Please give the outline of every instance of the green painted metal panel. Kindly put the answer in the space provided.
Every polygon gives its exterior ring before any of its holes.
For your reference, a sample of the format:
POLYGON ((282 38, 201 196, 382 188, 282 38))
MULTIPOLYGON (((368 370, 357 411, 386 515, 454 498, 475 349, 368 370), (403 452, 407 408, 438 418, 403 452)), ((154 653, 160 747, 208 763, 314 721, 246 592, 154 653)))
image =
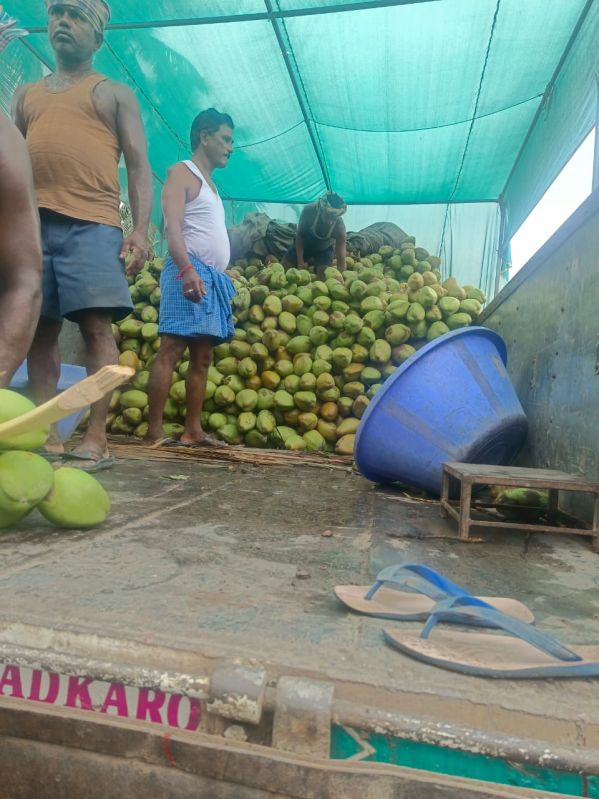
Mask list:
POLYGON ((402 739, 387 735, 349 730, 336 726, 332 730, 331 758, 336 759, 354 758, 362 753, 361 761, 384 763, 438 773, 530 789, 540 790, 580 797, 599 797, 599 776, 586 777, 579 774, 552 770, 538 766, 511 762, 495 757, 402 739))

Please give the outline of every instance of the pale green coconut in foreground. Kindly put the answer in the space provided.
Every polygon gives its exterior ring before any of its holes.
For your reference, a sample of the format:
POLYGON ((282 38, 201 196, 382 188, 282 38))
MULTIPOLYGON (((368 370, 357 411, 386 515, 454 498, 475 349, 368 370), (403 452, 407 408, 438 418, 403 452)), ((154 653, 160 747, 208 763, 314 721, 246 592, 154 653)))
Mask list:
POLYGON ((95 477, 79 469, 64 467, 55 471, 54 486, 48 495, 37 507, 47 520, 60 527, 76 529, 93 527, 104 522, 110 509, 110 501, 105 490, 95 477))
MULTIPOLYGON (((10 421, 35 409, 35 404, 19 393, 6 389, 0 389, 0 423, 10 421)), ((43 447, 47 440, 50 428, 46 427, 41 429, 13 436, 4 437, 0 436, 0 450, 33 450, 43 447)))
POLYGON ((51 465, 42 457, 31 452, 14 450, 0 455, 0 509, 8 515, 19 514, 24 515, 48 495, 53 486, 55 473, 51 465))
POLYGON ((10 528, 15 525, 29 514, 32 508, 26 508, 14 511, 7 511, 1 508, 0 509, 0 530, 10 528))

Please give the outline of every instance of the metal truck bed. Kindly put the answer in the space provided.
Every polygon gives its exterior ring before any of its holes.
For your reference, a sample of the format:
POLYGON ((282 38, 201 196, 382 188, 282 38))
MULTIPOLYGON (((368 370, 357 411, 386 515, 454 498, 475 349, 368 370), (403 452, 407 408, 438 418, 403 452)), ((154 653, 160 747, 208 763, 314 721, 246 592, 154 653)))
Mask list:
MULTIPOLYGON (((426 562, 479 594, 515 596, 531 606, 541 627, 571 644, 599 641, 599 560, 586 541, 564 536, 484 532, 484 543, 458 543, 454 523, 440 518, 437 504, 419 501, 397 491, 379 489, 348 470, 300 466, 256 467, 216 462, 122 461, 101 479, 112 497, 113 509, 108 523, 90 532, 58 531, 33 514, 19 529, 1 535, 0 618, 0 736, 0 778, 9 773, 7 741, 22 713, 47 713, 62 720, 119 725, 148 735, 175 736, 203 745, 269 748, 268 756, 301 757, 322 765, 332 757, 341 771, 365 760, 375 772, 384 763, 439 774, 503 783, 582 796, 599 796, 599 683, 595 681, 492 681, 435 669, 403 656, 384 643, 380 629, 391 622, 352 615, 337 602, 331 590, 335 584, 368 584, 381 566, 400 561, 426 562)), ((319 794, 290 789, 289 796, 354 796, 334 788, 319 794)), ((433 793, 384 793, 375 796, 437 796, 433 793)), ((165 767, 170 764, 168 745, 161 753, 165 767)), ((240 799, 264 794, 238 791, 240 799)), ((37 755, 44 741, 30 742, 37 755)))

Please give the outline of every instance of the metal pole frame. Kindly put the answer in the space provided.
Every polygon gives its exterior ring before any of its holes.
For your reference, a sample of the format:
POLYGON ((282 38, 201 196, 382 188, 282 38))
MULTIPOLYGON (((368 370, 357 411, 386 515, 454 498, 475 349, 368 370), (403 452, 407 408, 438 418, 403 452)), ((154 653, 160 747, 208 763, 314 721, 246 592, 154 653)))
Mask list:
POLYGON ((599 187, 599 71, 596 75, 596 87, 597 91, 596 106, 595 137, 594 151, 593 168, 593 176, 592 189, 594 193, 599 187))
POLYGON ((500 226, 497 251, 497 258, 494 291, 494 297, 498 294, 500 290, 501 278, 504 272, 504 268, 507 261, 506 256, 506 252, 507 246, 506 237, 508 233, 508 222, 507 203, 502 195, 498 201, 500 216, 500 226))
MULTIPOLYGON (((150 28, 185 27, 202 25, 221 24, 255 21, 268 21, 274 19, 284 20, 294 18, 316 16, 357 11, 364 11, 423 3, 440 2, 440 0, 362 0, 362 2, 339 3, 339 5, 281 10, 275 9, 262 12, 231 14, 203 17, 192 17, 176 19, 157 19, 142 21, 111 23, 107 24, 107 30, 130 30, 150 28)), ((40 33, 47 32, 47 26, 28 26, 29 33, 40 33)))

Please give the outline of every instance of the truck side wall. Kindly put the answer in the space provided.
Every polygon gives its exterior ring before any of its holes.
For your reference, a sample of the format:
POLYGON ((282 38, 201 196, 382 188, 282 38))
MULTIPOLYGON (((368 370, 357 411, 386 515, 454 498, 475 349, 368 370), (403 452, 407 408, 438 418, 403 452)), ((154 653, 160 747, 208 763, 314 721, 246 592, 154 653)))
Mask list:
MULTIPOLYGON (((524 267, 495 299, 484 314, 481 323, 502 335, 508 348, 508 371, 530 422, 530 431, 519 465, 561 469, 599 481, 599 377, 595 372, 599 326, 599 192, 595 192, 524 267)), ((588 516, 591 503, 579 497, 567 503, 573 511, 588 516)))

